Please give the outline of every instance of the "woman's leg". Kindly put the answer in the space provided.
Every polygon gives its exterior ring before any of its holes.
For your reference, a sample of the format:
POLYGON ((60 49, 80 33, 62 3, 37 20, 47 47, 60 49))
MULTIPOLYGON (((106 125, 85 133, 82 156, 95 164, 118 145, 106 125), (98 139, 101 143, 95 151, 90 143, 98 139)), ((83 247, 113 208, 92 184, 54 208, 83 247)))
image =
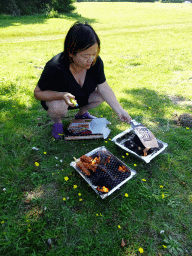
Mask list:
POLYGON ((48 108, 48 114, 51 118, 54 123, 62 123, 62 119, 67 115, 68 107, 68 106, 65 102, 64 100, 57 100, 53 101, 47 101, 46 104, 48 108))
POLYGON ((88 111, 90 109, 95 108, 104 102, 104 100, 100 94, 97 89, 92 93, 91 93, 88 100, 88 104, 85 106, 81 107, 78 113, 78 115, 81 115, 88 111))

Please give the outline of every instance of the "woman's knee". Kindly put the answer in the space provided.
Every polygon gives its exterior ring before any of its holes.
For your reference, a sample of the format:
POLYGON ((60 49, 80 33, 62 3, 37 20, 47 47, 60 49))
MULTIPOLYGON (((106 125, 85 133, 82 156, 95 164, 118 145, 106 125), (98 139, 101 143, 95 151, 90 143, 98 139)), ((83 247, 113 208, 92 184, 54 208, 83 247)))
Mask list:
POLYGON ((61 116, 65 116, 66 115, 68 110, 68 106, 65 102, 64 100, 57 100, 55 101, 50 101, 46 102, 46 104, 48 107, 48 113, 61 116))
POLYGON ((99 105, 103 103, 104 101, 103 97, 101 95, 98 91, 99 90, 95 90, 90 96, 88 102, 91 103, 95 102, 96 103, 99 105))

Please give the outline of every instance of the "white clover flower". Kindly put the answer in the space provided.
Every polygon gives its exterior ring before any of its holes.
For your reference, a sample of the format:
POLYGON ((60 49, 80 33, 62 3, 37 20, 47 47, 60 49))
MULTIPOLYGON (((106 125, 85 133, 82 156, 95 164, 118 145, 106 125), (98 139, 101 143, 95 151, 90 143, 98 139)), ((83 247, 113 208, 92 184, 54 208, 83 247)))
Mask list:
POLYGON ((6 191, 6 188, 3 188, 3 191, 6 191))
POLYGON ((162 234, 166 231, 162 230, 161 229, 160 234, 162 234))
POLYGON ((32 147, 32 150, 40 150, 38 148, 34 147, 32 147))

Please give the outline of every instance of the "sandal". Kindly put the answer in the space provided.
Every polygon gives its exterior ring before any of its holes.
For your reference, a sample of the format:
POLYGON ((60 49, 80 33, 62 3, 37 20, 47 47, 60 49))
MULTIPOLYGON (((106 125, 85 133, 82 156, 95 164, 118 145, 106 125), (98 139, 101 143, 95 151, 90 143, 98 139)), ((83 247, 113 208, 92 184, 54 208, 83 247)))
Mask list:
POLYGON ((63 124, 61 123, 55 123, 52 128, 52 135, 55 139, 60 140, 64 134, 63 133, 63 124))
POLYGON ((85 113, 81 115, 77 114, 75 115, 75 119, 93 119, 98 118, 94 116, 89 114, 89 112, 85 112, 85 113))

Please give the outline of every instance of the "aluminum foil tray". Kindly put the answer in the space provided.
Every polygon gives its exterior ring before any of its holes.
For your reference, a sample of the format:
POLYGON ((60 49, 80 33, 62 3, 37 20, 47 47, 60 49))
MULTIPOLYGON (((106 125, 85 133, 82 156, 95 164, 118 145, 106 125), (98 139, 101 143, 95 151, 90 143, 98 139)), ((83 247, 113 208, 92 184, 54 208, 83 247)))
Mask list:
POLYGON ((116 157, 103 146, 98 148, 97 148, 86 154, 87 156, 91 156, 93 158, 100 156, 103 160, 109 159, 111 160, 104 165, 105 171, 103 171, 103 169, 98 166, 96 172, 91 172, 91 176, 86 176, 81 170, 81 169, 76 166, 77 161, 81 160, 80 159, 80 158, 75 161, 71 162, 70 164, 83 178, 92 188, 102 199, 104 199, 110 195, 118 189, 135 175, 137 171, 133 170, 116 157), (101 192, 97 190, 97 186, 104 186, 108 188, 110 189, 107 193, 101 192), (119 166, 123 166, 127 168, 130 172, 122 172, 118 171, 119 166))
POLYGON ((160 148, 150 149, 148 152, 147 156, 143 156, 130 149, 125 146, 125 142, 130 141, 135 135, 133 128, 130 128, 115 136, 112 140, 116 145, 128 152, 132 154, 141 159, 147 163, 149 163, 149 162, 163 151, 165 150, 165 149, 168 145, 169 144, 165 143, 158 139, 157 140, 159 147, 160 148))

